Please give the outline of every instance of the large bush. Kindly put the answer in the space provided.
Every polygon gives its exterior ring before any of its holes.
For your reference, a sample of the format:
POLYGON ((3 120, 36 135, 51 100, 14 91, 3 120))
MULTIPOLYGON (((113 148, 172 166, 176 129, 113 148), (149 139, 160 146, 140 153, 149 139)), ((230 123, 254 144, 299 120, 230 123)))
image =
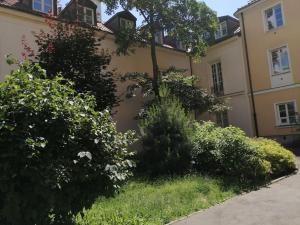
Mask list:
MULTIPOLYGON (((192 125, 190 119, 179 100, 166 93, 165 95, 147 110, 146 117, 140 123, 141 139, 143 148, 139 153, 140 169, 145 172, 153 176, 165 174, 181 174, 187 172, 191 164, 191 151, 192 145, 191 141, 192 131, 192 125)), ((161 93, 165 91, 168 92, 165 88, 161 88, 161 93)))
POLYGON ((215 127, 213 123, 209 122, 200 125, 196 125, 195 137, 194 138, 193 158, 196 170, 203 172, 208 172, 214 174, 229 176, 237 179, 240 181, 256 181, 266 179, 270 173, 271 167, 270 163, 264 159, 259 151, 257 151, 255 147, 250 144, 244 132, 237 128, 232 127, 224 128, 215 127))
POLYGON ((74 89, 80 93, 85 93, 89 92, 95 96, 97 105, 96 104, 97 110, 103 110, 107 108, 111 108, 118 103, 118 99, 116 95, 116 85, 113 78, 113 71, 108 70, 111 60, 111 56, 107 50, 101 49, 101 43, 102 39, 97 37, 94 29, 90 27, 83 27, 76 24, 47 19, 46 21, 49 25, 50 31, 48 32, 41 31, 40 33, 35 34, 36 42, 38 46, 38 51, 36 57, 42 68, 47 71, 48 78, 53 79, 60 72, 65 78, 74 82, 74 89))
POLYGON ((88 207, 98 195, 110 194, 115 191, 118 187, 130 174, 130 169, 132 165, 131 155, 128 151, 128 145, 133 141, 133 133, 129 132, 125 134, 118 133, 110 117, 108 112, 98 112, 94 110, 96 104, 94 98, 88 95, 79 95, 75 92, 67 81, 57 77, 52 80, 45 79, 45 72, 38 66, 22 65, 19 70, 12 73, 0 86, 0 223, 7 225, 25 225, 67 224, 71 223, 72 214, 81 211, 83 207, 88 207))
POLYGON ((296 169, 296 159, 294 154, 290 151, 281 146, 280 144, 275 141, 267 139, 259 138, 260 139, 255 139, 251 140, 251 144, 257 148, 257 149, 262 155, 264 159, 271 163, 271 176, 273 177, 277 177, 288 174, 292 172, 296 169))

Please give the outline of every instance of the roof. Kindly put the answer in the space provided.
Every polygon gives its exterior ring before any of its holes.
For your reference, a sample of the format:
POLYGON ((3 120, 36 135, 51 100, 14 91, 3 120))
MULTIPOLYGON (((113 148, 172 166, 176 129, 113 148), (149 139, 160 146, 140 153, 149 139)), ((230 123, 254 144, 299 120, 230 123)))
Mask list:
POLYGON ((239 23, 239 20, 231 16, 227 15, 223 16, 218 17, 218 20, 221 21, 228 20, 229 19, 238 23, 239 23))
MULTIPOLYGON (((25 12, 26 13, 32 14, 38 16, 43 17, 47 16, 44 13, 38 12, 30 9, 26 7, 27 6, 23 4, 18 0, 0 0, 0 7, 4 7, 13 9, 25 12)), ((102 23, 98 22, 96 27, 95 25, 94 28, 105 32, 113 34, 113 31, 112 31, 108 28, 102 23)))
POLYGON ((132 13, 127 10, 125 10, 117 13, 113 16, 107 21, 104 23, 107 24, 115 18, 118 17, 128 17, 133 20, 136 21, 137 19, 132 13))
POLYGON ((98 28, 103 31, 106 32, 113 34, 113 31, 106 27, 103 23, 97 22, 97 28, 98 28))
MULTIPOLYGON (((40 17, 46 17, 48 16, 44 13, 38 12, 28 8, 18 0, 0 0, 0 7, 3 7, 8 8, 14 10, 22 11, 22 12, 26 13, 40 17)), ((114 34, 114 32, 107 27, 102 23, 98 22, 97 24, 98 25, 93 27, 94 29, 102 31, 107 33, 114 34)), ((159 46, 161 46, 161 47, 179 52, 185 52, 183 51, 175 48, 169 45, 165 44, 159 46)), ((55 17, 54 18, 54 19, 59 20, 59 18, 55 17)), ((124 13, 124 11, 123 11, 119 13, 124 13)), ((130 12, 129 13, 135 18, 130 12)))
POLYGON ((255 5, 255 4, 260 2, 262 0, 250 0, 252 1, 248 1, 250 2, 244 6, 242 6, 242 7, 237 9, 237 10, 234 14, 235 16, 240 13, 240 12, 253 5, 255 5))

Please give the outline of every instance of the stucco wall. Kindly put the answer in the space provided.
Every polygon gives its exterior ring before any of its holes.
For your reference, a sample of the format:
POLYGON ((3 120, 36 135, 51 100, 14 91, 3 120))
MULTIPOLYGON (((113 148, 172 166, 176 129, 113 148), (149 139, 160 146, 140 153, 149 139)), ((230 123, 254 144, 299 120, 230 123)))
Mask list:
POLYGON ((276 126, 276 111, 274 107, 275 103, 292 100, 296 100, 297 106, 300 103, 299 98, 300 89, 299 85, 300 81, 300 64, 298 63, 300 59, 300 49, 299 45, 300 35, 299 23, 300 17, 300 2, 296 0, 264 0, 244 10, 244 17, 247 45, 248 43, 250 66, 251 74, 255 96, 255 103, 257 112, 258 126, 260 135, 264 136, 289 135, 295 133, 295 128, 282 128, 276 126), (288 78, 284 75, 279 76, 274 87, 274 80, 276 76, 271 77, 270 54, 270 50, 280 47, 285 45, 288 45, 291 68, 291 82, 285 86, 284 82, 288 78), (266 31, 264 14, 265 10, 270 8, 281 3, 283 12, 284 26, 270 31, 266 31))
MULTIPOLYGON (((229 123, 232 125, 242 128, 249 136, 253 136, 253 132, 249 99, 247 95, 247 91, 246 74, 243 53, 242 41, 240 37, 237 36, 213 46, 208 51, 207 56, 202 59, 201 62, 193 66, 193 72, 199 75, 201 87, 211 89, 213 86, 211 64, 220 61, 222 66, 222 71, 225 97, 231 109, 228 111, 229 123)), ((214 116, 210 116, 206 115, 201 117, 201 119, 206 119, 215 120, 214 116)))
MULTIPOLYGON (((5 75, 7 75, 13 68, 6 64, 4 55, 12 54, 19 59, 23 50, 21 42, 22 38, 24 34, 29 45, 36 49, 33 36, 31 31, 38 31, 42 29, 46 30, 47 28, 43 18, 8 9, 0 7, 0 76, 0 80, 3 80, 5 75)), ((130 56, 118 56, 114 55, 109 69, 116 69, 116 73, 121 74, 128 72, 147 72, 151 75, 152 67, 149 48, 139 48, 130 56)), ((133 119, 137 114, 142 104, 142 100, 141 95, 133 99, 125 100, 123 95, 121 105, 115 109, 116 113, 113 118, 116 120, 118 129, 122 131, 132 128, 136 128, 136 121, 133 119)), ((185 53, 165 48, 159 47, 157 52, 159 65, 161 69, 166 69, 172 66, 187 70, 187 74, 190 74, 190 63, 188 58, 185 53)), ((102 48, 107 49, 113 54, 117 47, 111 34, 106 34, 106 38, 102 43, 102 48)), ((122 95, 126 89, 127 85, 123 83, 118 85, 118 95, 122 95)), ((104 32, 98 32, 97 35, 104 36, 104 32)))
POLYGON ((255 100, 257 108, 259 130, 262 136, 274 136, 294 134, 300 132, 297 132, 298 128, 296 127, 280 127, 276 125, 276 115, 275 104, 283 102, 288 102, 296 100, 296 107, 299 107, 296 109, 299 113, 300 93, 300 88, 294 89, 285 90, 269 93, 259 95, 255 95, 255 100))
POLYGON ((254 91, 263 90, 271 88, 270 69, 268 59, 268 51, 286 44, 288 45, 291 61, 293 79, 295 83, 300 83, 300 64, 298 63, 300 59, 299 42, 300 35, 299 22, 300 2, 296 0, 268 0, 266 1, 261 1, 261 3, 249 8, 244 13, 247 40, 249 51, 250 64, 253 81, 254 91), (282 3, 285 25, 282 27, 272 31, 265 31, 264 18, 264 10, 265 10, 273 6, 278 3, 282 3))

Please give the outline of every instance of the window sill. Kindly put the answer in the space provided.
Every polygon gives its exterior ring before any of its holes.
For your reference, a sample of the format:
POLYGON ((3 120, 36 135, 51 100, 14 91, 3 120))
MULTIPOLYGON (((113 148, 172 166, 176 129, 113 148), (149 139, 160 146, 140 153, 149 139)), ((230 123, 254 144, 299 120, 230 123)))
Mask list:
POLYGON ((276 74, 272 74, 272 77, 275 77, 285 75, 291 74, 291 71, 289 71, 285 72, 276 74))
POLYGON ((281 129, 288 128, 293 128, 299 126, 299 124, 289 124, 285 125, 277 125, 274 127, 279 128, 283 128, 281 129))
POLYGON ((271 30, 267 30, 266 28, 265 33, 275 33, 279 30, 285 27, 285 25, 278 27, 271 30))

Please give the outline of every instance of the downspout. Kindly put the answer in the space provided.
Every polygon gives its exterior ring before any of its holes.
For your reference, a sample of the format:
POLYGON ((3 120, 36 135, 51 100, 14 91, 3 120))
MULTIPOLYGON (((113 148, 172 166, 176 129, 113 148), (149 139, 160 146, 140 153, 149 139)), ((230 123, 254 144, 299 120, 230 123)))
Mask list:
POLYGON ((244 16, 243 12, 241 12, 241 16, 243 29, 243 36, 245 52, 246 56, 247 70, 249 81, 250 91, 252 108, 253 112, 254 127, 255 131, 255 136, 258 137, 259 137, 258 123, 257 118, 256 108, 255 104, 255 100, 254 96, 252 78, 251 71, 250 67, 249 58, 248 48, 245 27, 244 16))
POLYGON ((192 77, 193 73, 193 67, 192 65, 193 61, 192 63, 192 58, 190 55, 189 58, 190 70, 190 74, 192 77))
MULTIPOLYGON (((189 56, 190 71, 190 76, 191 76, 195 75, 193 73, 193 61, 192 56, 189 56)), ((197 120, 197 112, 198 111, 194 110, 194 119, 197 120)), ((192 85, 195 86, 194 80, 192 85)))

